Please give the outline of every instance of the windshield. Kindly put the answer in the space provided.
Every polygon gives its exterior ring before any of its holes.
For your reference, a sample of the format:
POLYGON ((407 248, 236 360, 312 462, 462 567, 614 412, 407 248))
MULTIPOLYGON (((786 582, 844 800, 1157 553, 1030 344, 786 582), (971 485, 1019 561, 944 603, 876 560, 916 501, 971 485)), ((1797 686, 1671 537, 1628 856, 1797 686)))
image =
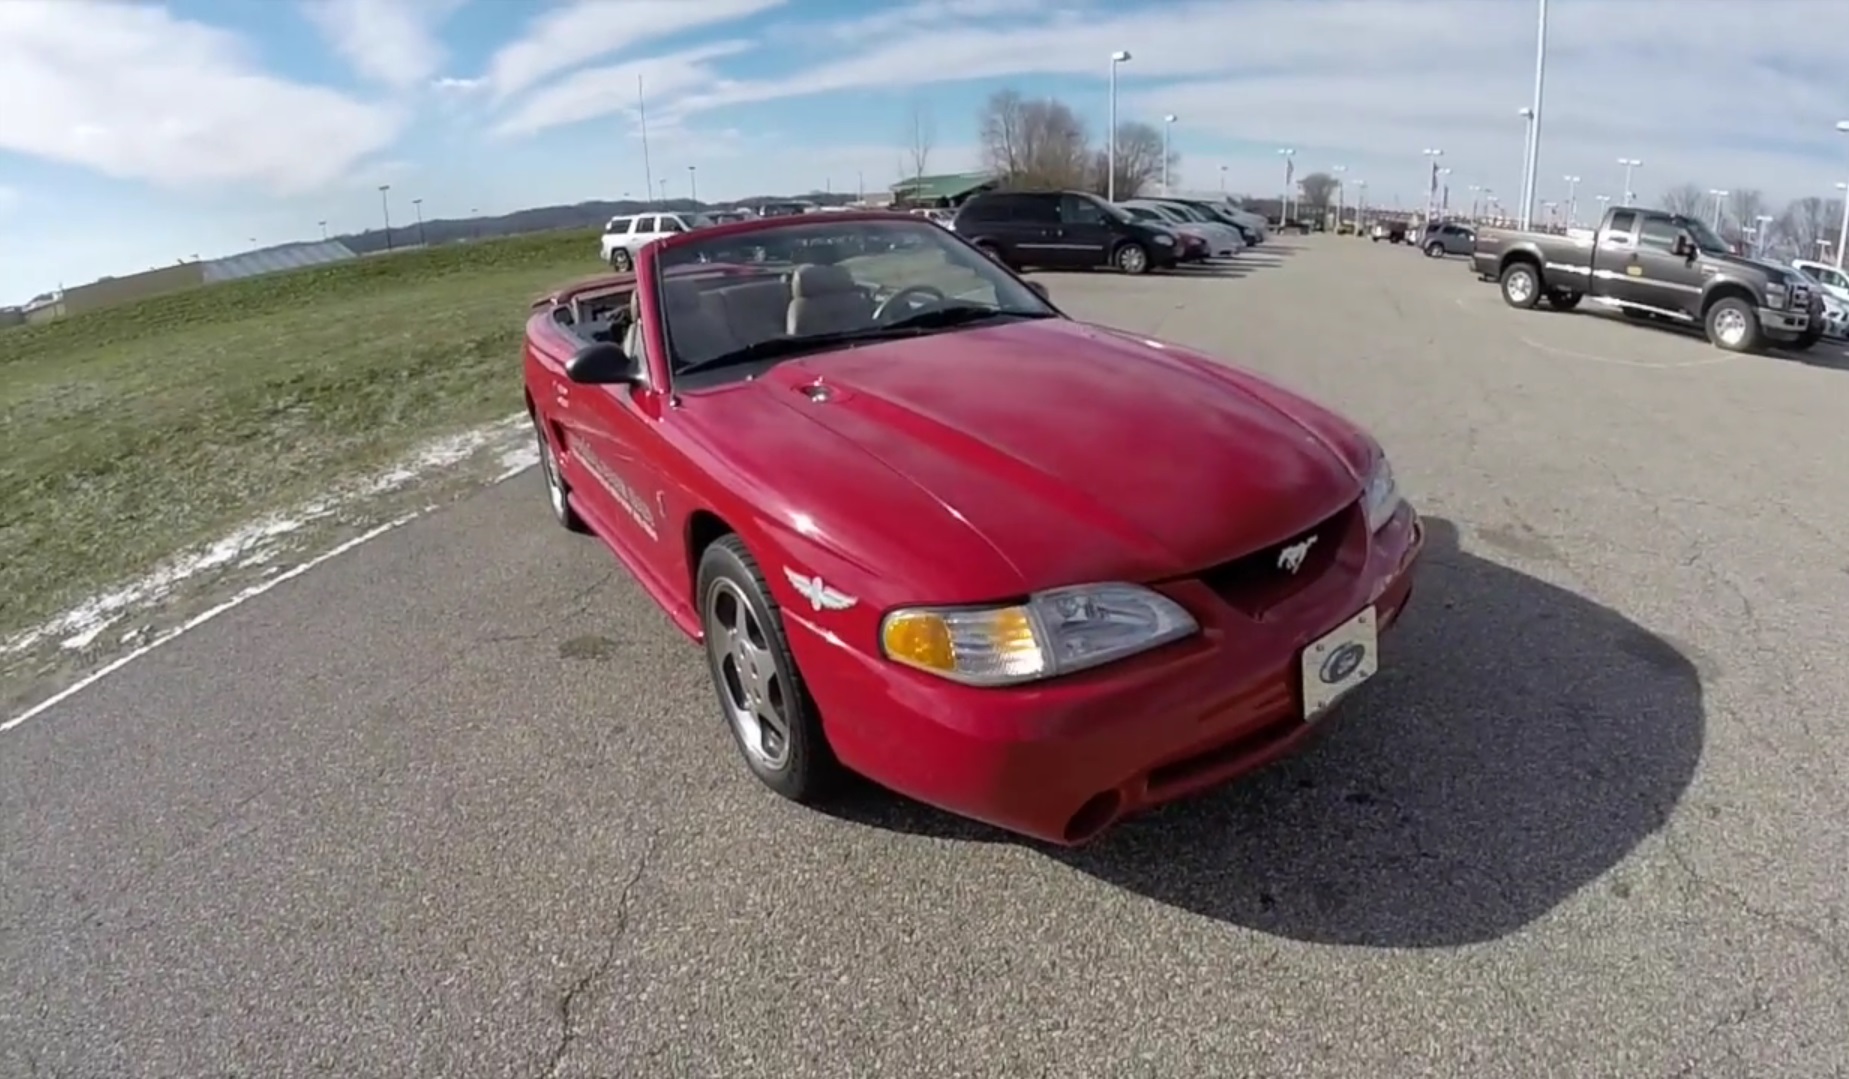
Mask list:
POLYGON ((1098 198, 1095 202, 1107 217, 1120 223, 1129 222, 1135 220, 1125 207, 1098 198))
POLYGON ((1176 214, 1187 220, 1198 222, 1204 222, 1209 219, 1199 210, 1189 205, 1176 203, 1166 203, 1176 214))
POLYGON ((1184 217, 1170 207, 1163 205, 1154 205, 1141 207, 1155 214, 1162 220, 1171 224, 1186 221, 1184 217))
POLYGON ((1140 221, 1154 221, 1162 224, 1165 220, 1152 210, 1145 207, 1138 206, 1122 208, 1132 217, 1140 221))
POLYGON ((1678 217, 1675 222, 1690 233, 1698 248, 1705 254, 1718 255, 1727 255, 1732 253, 1732 248, 1727 244, 1704 222, 1696 218, 1678 217))
POLYGON ((656 264, 670 371, 678 387, 698 388, 755 376, 770 362, 884 341, 932 335, 1005 322, 1059 316, 1041 296, 983 253, 940 226, 917 218, 842 221, 806 215, 769 227, 715 238, 692 238, 660 253, 656 264))

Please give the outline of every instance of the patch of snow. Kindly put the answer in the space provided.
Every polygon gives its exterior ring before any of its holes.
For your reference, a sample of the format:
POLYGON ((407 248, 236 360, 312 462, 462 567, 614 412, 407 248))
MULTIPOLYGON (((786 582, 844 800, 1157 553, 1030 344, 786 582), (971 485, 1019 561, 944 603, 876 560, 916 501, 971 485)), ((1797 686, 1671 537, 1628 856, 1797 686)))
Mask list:
POLYGON ((345 506, 402 489, 427 475, 464 462, 483 450, 498 448, 503 469, 517 450, 510 442, 517 435, 524 444, 524 411, 495 424, 429 442, 393 466, 364 480, 284 512, 267 515, 211 543, 178 555, 140 578, 96 596, 38 626, 0 641, 0 656, 19 654, 49 639, 58 639, 62 647, 75 650, 90 646, 102 631, 132 612, 161 602, 188 580, 227 566, 265 566, 266 575, 276 568, 264 565, 277 556, 286 540, 309 525, 329 517, 345 506))

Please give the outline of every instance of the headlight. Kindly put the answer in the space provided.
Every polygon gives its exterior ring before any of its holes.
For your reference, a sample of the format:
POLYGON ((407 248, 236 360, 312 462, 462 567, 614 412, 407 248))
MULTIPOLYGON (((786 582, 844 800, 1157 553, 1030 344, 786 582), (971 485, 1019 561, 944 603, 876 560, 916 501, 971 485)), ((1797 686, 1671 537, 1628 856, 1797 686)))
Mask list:
POLYGON ((1789 300, 1789 293, 1787 287, 1781 284, 1770 284, 1765 287, 1766 305, 1773 308, 1782 308, 1786 306, 1789 300))
POLYGON ((1011 685, 1070 673, 1136 654, 1197 632, 1198 624, 1179 604, 1147 588, 1130 583, 1101 583, 1060 588, 1034 594, 1024 604, 981 608, 905 608, 886 614, 881 627, 881 649, 889 659, 951 680, 977 686, 1011 685))
POLYGON ((1163 234, 1158 234, 1154 236, 1154 240, 1157 244, 1165 246, 1171 246, 1174 242, 1173 237, 1163 234))
POLYGON ((1389 521, 1403 503, 1390 462, 1383 453, 1376 451, 1372 470, 1367 479, 1364 497, 1364 504, 1367 522, 1370 533, 1377 531, 1389 521))

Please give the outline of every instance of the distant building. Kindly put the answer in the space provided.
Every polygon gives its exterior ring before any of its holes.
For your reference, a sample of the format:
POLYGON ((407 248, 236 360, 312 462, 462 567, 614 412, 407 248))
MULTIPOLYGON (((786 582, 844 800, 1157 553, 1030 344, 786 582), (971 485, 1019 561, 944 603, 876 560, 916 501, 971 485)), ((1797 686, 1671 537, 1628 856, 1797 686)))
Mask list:
POLYGON ((891 186, 892 206, 902 208, 957 208, 974 195, 996 188, 998 181, 993 175, 983 172, 919 176, 903 180, 891 186))

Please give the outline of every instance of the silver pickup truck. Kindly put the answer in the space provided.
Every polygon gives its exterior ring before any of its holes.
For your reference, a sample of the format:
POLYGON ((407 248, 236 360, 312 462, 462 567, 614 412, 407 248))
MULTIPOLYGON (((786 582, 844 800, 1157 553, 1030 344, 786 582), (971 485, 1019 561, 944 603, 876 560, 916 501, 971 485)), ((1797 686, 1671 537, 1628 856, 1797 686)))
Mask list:
POLYGON ((1487 228, 1479 230, 1472 254, 1472 268, 1481 279, 1499 282, 1505 302, 1516 308, 1531 308, 1544 299, 1557 310, 1571 310, 1584 300, 1611 307, 1639 321, 1657 319, 1701 327, 1712 344, 1729 351, 1752 352, 1774 347, 1792 350, 1808 349, 1821 335, 1821 301, 1814 282, 1790 268, 1739 256, 1700 219, 1640 208, 1613 206, 1595 231, 1560 234, 1487 228))

